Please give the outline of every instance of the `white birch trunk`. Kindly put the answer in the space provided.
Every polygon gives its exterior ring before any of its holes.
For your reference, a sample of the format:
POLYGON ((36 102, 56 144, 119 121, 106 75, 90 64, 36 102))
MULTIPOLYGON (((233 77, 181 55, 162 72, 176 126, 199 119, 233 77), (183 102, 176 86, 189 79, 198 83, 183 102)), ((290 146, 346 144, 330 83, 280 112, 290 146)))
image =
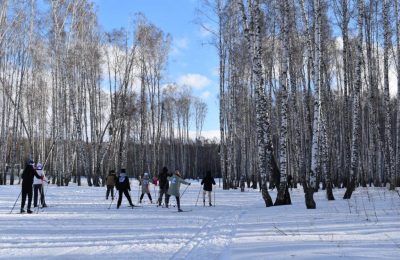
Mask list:
POLYGON ((347 187, 345 194, 343 198, 346 199, 350 199, 353 192, 355 188, 355 178, 357 173, 359 161, 360 120, 360 93, 362 82, 362 75, 363 51, 363 19, 364 15, 363 4, 363 0, 357 0, 357 4, 358 14, 357 18, 358 32, 357 40, 356 59, 356 81, 354 85, 354 89, 352 95, 352 110, 353 114, 352 131, 351 156, 351 166, 349 179, 347 187))

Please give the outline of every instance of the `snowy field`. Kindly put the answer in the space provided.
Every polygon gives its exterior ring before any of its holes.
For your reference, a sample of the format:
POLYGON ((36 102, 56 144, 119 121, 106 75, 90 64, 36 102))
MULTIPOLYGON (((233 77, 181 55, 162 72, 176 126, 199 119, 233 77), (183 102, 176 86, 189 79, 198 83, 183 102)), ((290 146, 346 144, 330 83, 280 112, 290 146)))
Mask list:
MULTIPOLYGON (((143 207, 133 209, 126 207, 128 201, 124 198, 120 209, 116 210, 116 201, 108 211, 109 201, 105 201, 105 187, 62 187, 48 186, 46 202, 50 206, 37 214, 16 214, 19 210, 19 201, 12 215, 9 213, 20 191, 20 186, 0 186, 0 258, 5 259, 206 259, 336 259, 342 258, 353 259, 400 259, 400 197, 398 192, 391 192, 384 188, 358 188, 349 201, 341 200, 344 190, 334 190, 335 201, 326 201, 324 191, 315 194, 317 210, 306 210, 303 193, 301 189, 291 191, 293 205, 266 208, 257 190, 248 190, 242 193, 238 190, 224 191, 217 187, 215 207, 202 207, 202 200, 195 206, 200 187, 198 181, 193 181, 182 198, 182 209, 191 211, 178 213, 176 208, 158 208, 145 197, 143 207)), ((138 199, 138 186, 136 181, 132 181, 132 194, 135 205, 138 199)), ((275 199, 277 192, 273 191, 270 195, 275 199)), ((175 199, 171 197, 171 202, 175 205, 175 199)), ((187 187, 182 185, 181 192, 187 187)))

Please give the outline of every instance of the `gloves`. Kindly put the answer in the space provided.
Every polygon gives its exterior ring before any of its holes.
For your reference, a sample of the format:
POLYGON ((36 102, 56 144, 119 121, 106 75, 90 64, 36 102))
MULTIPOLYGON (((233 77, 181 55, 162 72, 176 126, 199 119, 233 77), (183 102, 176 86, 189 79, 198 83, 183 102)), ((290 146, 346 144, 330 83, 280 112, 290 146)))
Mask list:
POLYGON ((192 183, 187 184, 190 186, 191 184, 192 183))

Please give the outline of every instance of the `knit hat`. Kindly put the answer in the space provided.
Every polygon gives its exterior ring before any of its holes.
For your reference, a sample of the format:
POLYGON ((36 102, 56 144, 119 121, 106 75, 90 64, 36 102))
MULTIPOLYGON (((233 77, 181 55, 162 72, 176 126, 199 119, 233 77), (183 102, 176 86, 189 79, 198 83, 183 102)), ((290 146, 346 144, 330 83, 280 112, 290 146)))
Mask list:
POLYGON ((126 170, 125 169, 121 169, 120 172, 120 176, 126 176, 126 170))
POLYGON ((29 159, 27 164, 30 165, 34 166, 34 161, 30 159, 29 159))

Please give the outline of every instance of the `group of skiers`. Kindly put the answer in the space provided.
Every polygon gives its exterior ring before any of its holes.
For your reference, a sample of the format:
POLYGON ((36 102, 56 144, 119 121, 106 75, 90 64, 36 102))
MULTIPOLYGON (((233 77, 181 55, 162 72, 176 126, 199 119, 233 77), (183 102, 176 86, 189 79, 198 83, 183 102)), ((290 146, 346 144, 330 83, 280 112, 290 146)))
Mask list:
POLYGON ((40 193, 40 203, 42 207, 47 207, 44 196, 43 185, 46 181, 42 165, 41 163, 37 163, 36 168, 34 163, 31 159, 27 164, 21 176, 22 180, 21 200, 21 204, 20 213, 25 213, 25 208, 26 198, 28 195, 27 213, 31 214, 31 212, 32 196, 34 192, 34 207, 38 207, 38 193, 40 193))
MULTIPOLYGON (((153 202, 149 187, 150 183, 159 184, 159 189, 158 206, 162 206, 162 199, 165 198, 165 207, 169 208, 169 200, 171 196, 174 196, 176 200, 176 204, 179 212, 183 211, 180 204, 180 184, 190 185, 191 183, 184 180, 177 169, 173 174, 169 173, 167 167, 164 167, 158 177, 151 180, 149 175, 146 171, 143 176, 139 179, 139 183, 142 187, 142 192, 140 196, 139 203, 141 203, 145 194, 147 194, 151 204, 153 202)), ((118 209, 121 205, 123 194, 124 194, 128 201, 130 206, 135 207, 133 203, 129 192, 131 189, 129 179, 126 175, 126 170, 122 168, 118 178, 112 169, 106 179, 107 188, 106 195, 106 199, 108 199, 110 194, 113 201, 114 197, 114 186, 119 191, 119 195, 117 205, 118 209)), ((206 193, 208 193, 209 205, 212 206, 211 199, 212 185, 216 185, 214 179, 211 175, 211 171, 208 171, 206 177, 202 180, 201 185, 204 185, 203 190, 203 205, 205 205, 205 199, 206 193)))
MULTIPOLYGON (((178 169, 173 173, 168 172, 168 168, 164 166, 158 177, 151 180, 149 175, 146 171, 140 180, 139 180, 142 187, 142 192, 139 201, 141 204, 145 194, 147 194, 151 204, 153 202, 149 187, 151 182, 156 185, 159 184, 159 189, 158 206, 162 206, 163 196, 165 201, 165 207, 169 208, 169 200, 171 196, 175 197, 178 210, 180 212, 182 211, 180 203, 180 184, 191 185, 191 183, 184 180, 178 169)), ((21 203, 20 213, 25 213, 25 209, 26 197, 28 197, 27 209, 27 213, 31 214, 32 195, 34 200, 34 207, 47 207, 45 200, 45 196, 43 186, 44 183, 48 183, 43 172, 43 167, 41 163, 37 163, 36 167, 33 161, 29 160, 21 176, 22 180, 21 203), (38 205, 38 196, 40 193, 40 205, 38 205)), ((110 171, 106 179, 106 184, 107 188, 106 195, 107 200, 111 194, 112 201, 114 199, 114 186, 118 191, 118 197, 117 208, 121 207, 122 198, 124 194, 131 207, 135 207, 130 196, 130 182, 125 169, 121 169, 118 177, 113 169, 110 171)), ((215 181, 209 170, 201 183, 203 186, 203 204, 205 207, 205 202, 206 194, 208 194, 209 206, 212 206, 211 199, 212 185, 215 185, 215 181)))

